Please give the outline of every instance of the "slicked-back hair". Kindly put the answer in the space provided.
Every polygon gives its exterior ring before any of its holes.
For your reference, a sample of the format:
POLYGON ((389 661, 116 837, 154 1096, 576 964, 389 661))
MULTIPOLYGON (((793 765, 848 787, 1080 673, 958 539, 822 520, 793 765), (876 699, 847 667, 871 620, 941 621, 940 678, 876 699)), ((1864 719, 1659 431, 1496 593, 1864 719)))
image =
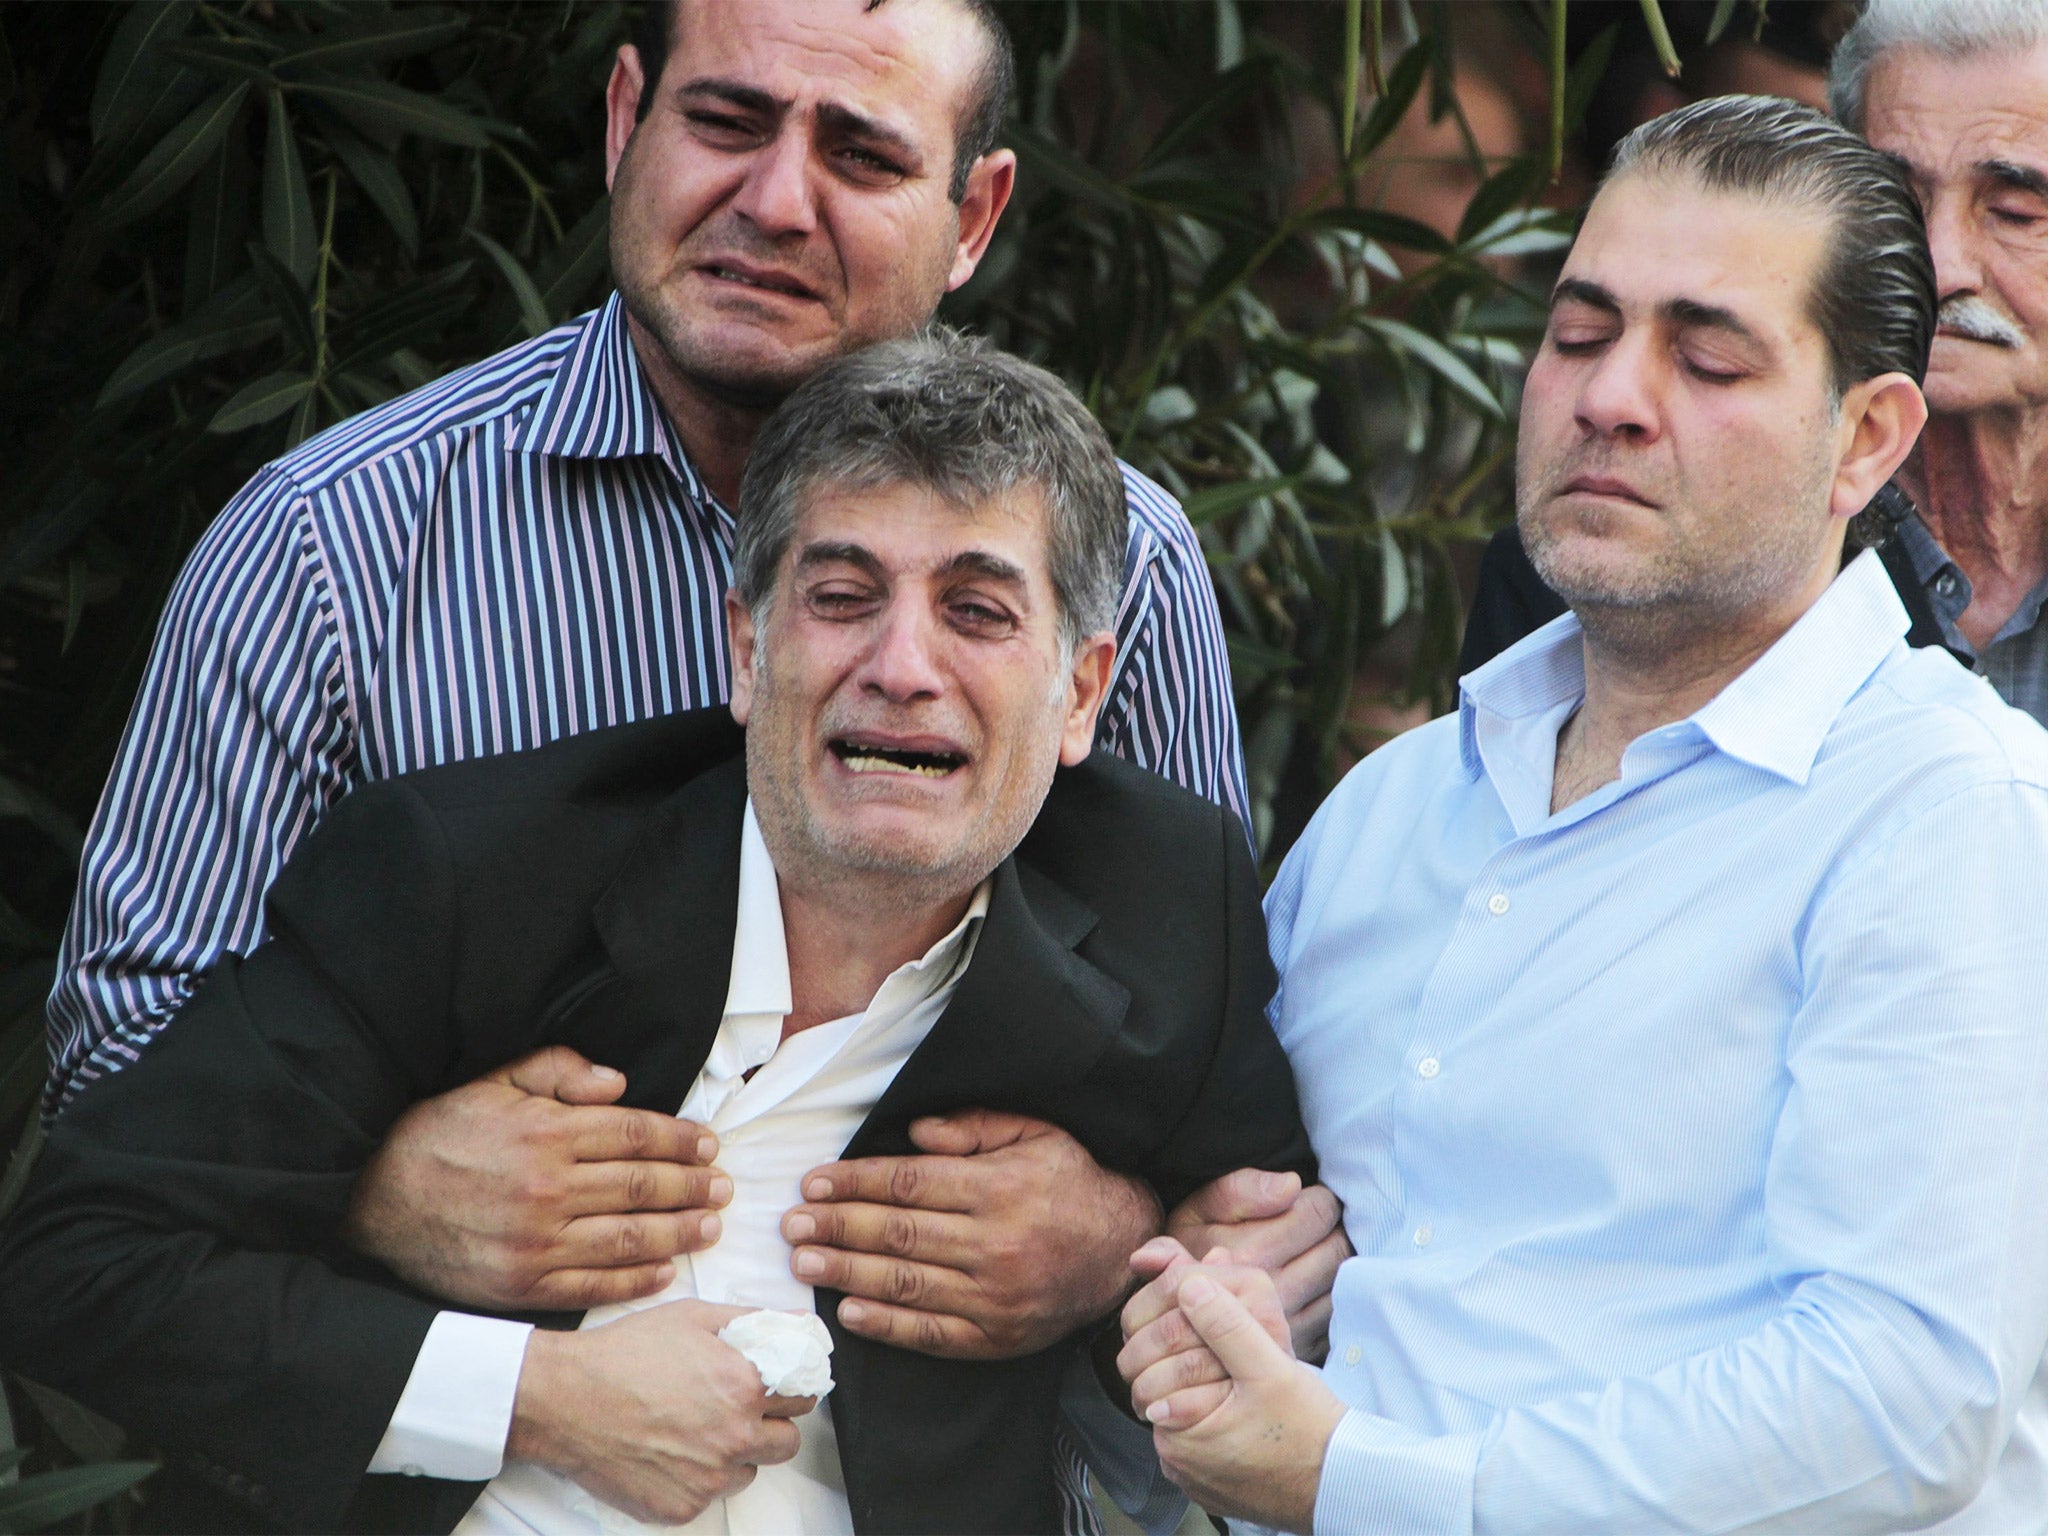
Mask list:
POLYGON ((1048 559, 1062 642, 1070 653, 1087 636, 1113 628, 1127 542, 1127 507, 1121 474, 1105 432, 1063 382, 1051 373, 937 323, 914 337, 879 344, 832 362, 794 391, 765 424, 751 451, 740 491, 734 554, 735 587, 758 621, 768 614, 780 566, 807 498, 825 488, 855 491, 902 484, 928 489, 955 508, 974 509, 1021 487, 1039 491, 1048 517, 1048 559))
POLYGON ((1923 381, 1935 326, 1937 289, 1922 213, 1901 164, 1816 110, 1775 97, 1727 96, 1700 101, 1665 114, 1634 130, 1615 148, 1608 179, 1636 172, 1687 177, 1707 190, 1738 193, 1823 212, 1832 223, 1827 248, 1808 295, 1809 313, 1828 345, 1836 395, 1856 383, 1894 370, 1923 381))
POLYGON ((1828 86, 1829 106, 1838 120, 1857 133, 1864 133, 1868 77, 1877 60, 1886 52, 1899 47, 1922 48, 1949 62, 1987 53, 2021 54, 2048 40, 2048 0, 1868 0, 1856 22, 1842 38, 1831 59, 1828 86))
MULTIPOLYGON (((992 0, 948 0, 971 15, 983 35, 985 54, 972 80, 966 109, 956 127, 956 142, 947 190, 955 205, 964 199, 970 172, 977 161, 997 147, 1015 88, 1015 48, 992 0)), ((680 20, 678 0, 647 0, 633 26, 632 41, 640 57, 644 81, 636 120, 644 120, 652 105, 680 20)), ((873 11, 887 0, 867 0, 864 10, 873 11)))

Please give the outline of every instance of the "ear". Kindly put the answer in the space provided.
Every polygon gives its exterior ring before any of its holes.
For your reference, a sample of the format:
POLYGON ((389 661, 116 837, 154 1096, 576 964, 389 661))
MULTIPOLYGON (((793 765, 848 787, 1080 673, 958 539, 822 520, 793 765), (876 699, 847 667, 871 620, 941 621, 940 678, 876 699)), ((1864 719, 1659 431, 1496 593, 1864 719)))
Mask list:
POLYGON ((641 97, 648 84, 644 79, 642 63, 636 48, 630 44, 620 46, 606 90, 606 119, 605 140, 607 189, 612 186, 620 160, 637 124, 641 97))
POLYGON ((1108 630, 1085 638, 1077 649, 1069 680, 1069 701, 1061 736, 1060 763, 1065 766, 1074 766, 1085 760, 1093 746, 1097 719, 1110 682, 1116 647, 1115 635, 1108 630))
POLYGON ((731 695, 728 708, 736 722, 744 728, 748 723, 755 694, 757 639, 752 613, 735 589, 729 589, 725 596, 725 610, 733 667, 731 695))
POLYGON ((998 149, 979 158, 972 167, 960 206, 960 230, 954 263, 948 276, 947 291, 958 289, 972 276, 986 250, 997 223, 1014 190, 1016 158, 1012 150, 998 149))
POLYGON ((1908 457, 1928 417, 1928 409, 1920 388, 1905 374, 1892 372, 1859 383, 1844 393, 1841 408, 1840 458, 1831 492, 1830 513, 1844 522, 1861 510, 1908 457))

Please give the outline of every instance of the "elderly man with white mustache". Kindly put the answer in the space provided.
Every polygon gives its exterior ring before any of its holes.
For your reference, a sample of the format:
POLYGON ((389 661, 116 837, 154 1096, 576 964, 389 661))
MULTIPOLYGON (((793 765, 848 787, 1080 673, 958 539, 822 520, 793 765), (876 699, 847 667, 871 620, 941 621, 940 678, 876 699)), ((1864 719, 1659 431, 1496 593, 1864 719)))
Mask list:
POLYGON ((1905 163, 1926 215, 1941 304, 1925 392, 1931 414, 1916 453, 1897 477, 1919 511, 1901 523, 1890 562, 1896 582, 1922 590, 1942 641, 2011 703, 2048 722, 2048 483, 2048 3, 2036 0, 1873 0, 1837 51, 1830 82, 1830 102, 1838 119, 1905 163))

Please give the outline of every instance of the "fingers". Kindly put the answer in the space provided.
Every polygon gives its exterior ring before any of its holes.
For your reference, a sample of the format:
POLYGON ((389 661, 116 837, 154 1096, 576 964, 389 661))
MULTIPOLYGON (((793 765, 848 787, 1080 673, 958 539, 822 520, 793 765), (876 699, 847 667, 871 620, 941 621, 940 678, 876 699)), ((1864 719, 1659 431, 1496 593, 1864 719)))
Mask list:
POLYGON ((1315 1245, 1274 1272, 1274 1279, 1284 1306, 1290 1317, 1330 1295, 1342 1263, 1353 1254, 1346 1234, 1339 1230, 1331 1233, 1315 1245))
POLYGON ((564 1191, 564 1208, 578 1216, 645 1211, 709 1211, 724 1208, 732 1199, 733 1185, 730 1176, 718 1169, 650 1160, 618 1161, 580 1164, 569 1172, 564 1191))
POLYGON ((1055 1126, 1026 1116, 982 1109, 972 1109, 945 1116, 926 1117, 913 1122, 909 1132, 912 1142, 924 1152, 952 1156, 966 1156, 993 1151, 1039 1135, 1065 1135, 1055 1126))
POLYGON ((605 1213, 579 1217, 564 1225, 549 1254, 555 1268, 601 1269, 663 1263, 682 1254, 702 1251, 716 1242, 722 1227, 715 1213, 691 1210, 673 1213, 617 1214, 605 1213))
POLYGON ((1174 1394, 1141 1410, 1144 1417, 1158 1428, 1168 1430, 1184 1430, 1194 1427, 1222 1406, 1230 1397, 1232 1386, 1227 1383, 1196 1386, 1174 1394))
POLYGON ((673 1281, 677 1268, 671 1263, 663 1262, 613 1268, 581 1269, 558 1269, 547 1272, 516 1300, 518 1305, 546 1310, 575 1311, 634 1300, 658 1293, 673 1281))
POLYGON ((1329 1330, 1333 1313, 1332 1298, 1326 1294, 1288 1318, 1290 1333, 1296 1358, 1312 1365, 1322 1364, 1329 1350, 1329 1330))
POLYGON ((1170 1236, 1160 1236, 1147 1242, 1132 1255, 1130 1265, 1134 1273, 1148 1281, 1180 1265, 1195 1262, 1194 1257, 1180 1242, 1170 1236))
POLYGON ((1191 1350, 1206 1352, 1206 1348, 1179 1308, 1175 1307, 1128 1336, 1116 1359, 1118 1373, 1128 1382, 1134 1382, 1147 1371, 1162 1361, 1191 1350))
POLYGON ((596 1064, 566 1045, 553 1045, 532 1053, 486 1076, 490 1080, 501 1081, 532 1095, 580 1105, 609 1104, 625 1091, 626 1078, 613 1068, 596 1064))
POLYGON ((836 1249, 807 1247, 798 1249, 792 1257, 792 1270, 798 1278, 815 1287, 833 1288, 853 1297, 921 1311, 937 1311, 959 1314, 975 1299, 976 1291, 971 1281, 957 1270, 908 1260, 855 1253, 836 1249))
POLYGON ((1283 1352, 1243 1303, 1213 1279, 1199 1272, 1189 1275, 1179 1286, 1180 1307, 1197 1333, 1233 1378, 1249 1381, 1293 1371, 1296 1365, 1291 1356, 1283 1352))
MULTIPOLYGON (((1167 1267, 1126 1302, 1119 1319, 1125 1335, 1129 1338, 1178 1305, 1176 1295, 1181 1270, 1191 1267, 1195 1261, 1180 1248, 1177 1256, 1172 1257, 1167 1267)), ((1155 1250, 1155 1258, 1164 1252, 1156 1246, 1171 1239, 1159 1239, 1139 1251, 1155 1250)))
POLYGON ((818 1398, 813 1396, 795 1397, 769 1394, 762 1410, 764 1417, 786 1419, 799 1418, 813 1411, 819 1402, 818 1398))
POLYGON ((864 1337, 937 1358, 979 1360, 1004 1357, 1000 1346, 977 1325, 961 1317, 848 1297, 839 1304, 838 1319, 847 1330, 864 1337))
POLYGON ((793 1246, 808 1244, 909 1259, 967 1270, 982 1255, 982 1245, 976 1241, 977 1226, 971 1217, 891 1206, 847 1204, 794 1207, 782 1220, 782 1235, 793 1246))
POLYGON ((1231 1378, 1215 1354, 1206 1347, 1198 1347, 1170 1355, 1152 1364, 1130 1381, 1132 1401, 1139 1413, 1148 1414, 1152 1405, 1187 1389, 1212 1384, 1228 1384, 1231 1378))
POLYGON ((746 1459, 756 1466, 778 1465, 792 1460, 797 1454, 801 1444, 801 1432, 798 1426, 785 1417, 764 1417, 759 1422, 746 1459))
POLYGON ((966 1165, 963 1159, 927 1155, 903 1157, 862 1159, 825 1165, 805 1175, 801 1191, 806 1201, 815 1203, 856 1201, 958 1213, 972 1212, 976 1207, 972 1177, 963 1172, 966 1165))
POLYGON ((655 1160, 685 1165, 707 1165, 717 1156, 717 1140, 708 1130, 694 1122, 646 1110, 591 1106, 575 1116, 568 1141, 571 1154, 580 1161, 655 1160))
POLYGON ((1170 1230, 1197 1254, 1216 1244, 1229 1244, 1243 1262, 1274 1271, 1316 1248, 1336 1231, 1342 1207, 1328 1188, 1319 1185, 1300 1192, 1281 1214, 1262 1218, 1191 1225, 1177 1219, 1170 1230))
POLYGON ((1230 1224, 1276 1217, 1286 1213, 1302 1189, 1299 1175, 1246 1168, 1229 1173, 1196 1191, 1173 1212, 1168 1228, 1176 1231, 1184 1226, 1230 1224))

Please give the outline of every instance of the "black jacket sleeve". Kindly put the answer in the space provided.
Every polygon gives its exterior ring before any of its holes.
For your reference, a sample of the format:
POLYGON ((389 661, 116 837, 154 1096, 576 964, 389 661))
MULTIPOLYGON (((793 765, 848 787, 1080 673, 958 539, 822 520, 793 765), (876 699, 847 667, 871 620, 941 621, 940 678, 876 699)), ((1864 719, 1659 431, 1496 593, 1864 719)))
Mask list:
POLYGON ((1266 1009, 1277 984, 1267 944, 1256 873, 1242 828, 1234 816, 1222 811, 1217 818, 1222 850, 1224 949, 1220 1028, 1211 1060, 1195 1098, 1156 1155, 1148 1174, 1168 1211, 1208 1181, 1244 1166, 1299 1173, 1307 1184, 1316 1178, 1315 1162, 1300 1117, 1292 1070, 1270 1026, 1266 1009))
POLYGON ((273 937, 249 957, 225 960, 138 1061, 89 1089, 56 1123, 23 1201, 0 1237, 0 1354, 10 1367, 67 1392, 163 1447, 176 1461, 290 1530, 340 1530, 437 1308, 342 1248, 337 1235, 354 1178, 401 1109, 432 1090, 451 1049, 446 1021, 456 923, 448 862, 433 815, 405 785, 391 782, 351 794, 308 839, 273 890, 266 913, 273 937))

